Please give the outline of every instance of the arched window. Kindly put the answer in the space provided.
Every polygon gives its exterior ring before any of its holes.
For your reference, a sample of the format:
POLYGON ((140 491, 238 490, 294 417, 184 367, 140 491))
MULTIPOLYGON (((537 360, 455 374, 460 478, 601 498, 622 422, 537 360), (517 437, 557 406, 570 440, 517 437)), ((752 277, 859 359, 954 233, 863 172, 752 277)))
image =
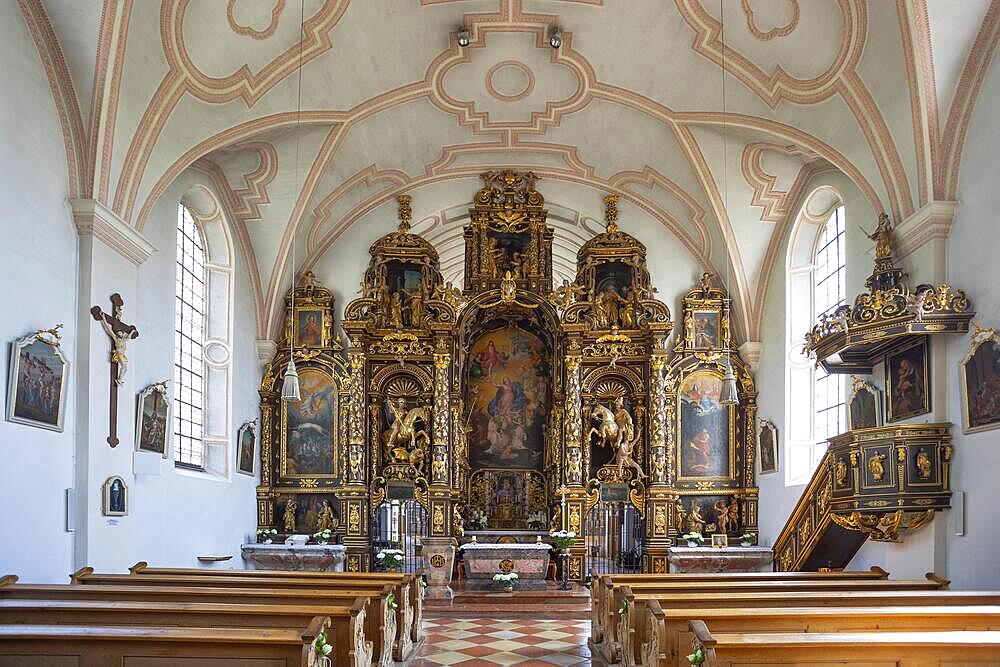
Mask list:
POLYGON ((177 466, 204 469, 205 452, 203 439, 204 429, 205 363, 204 357, 206 301, 205 247, 201 232, 187 207, 181 203, 178 207, 176 242, 174 364, 174 458, 177 466))
POLYGON ((845 375, 828 374, 803 353, 802 346, 806 331, 824 315, 829 315, 846 302, 846 216, 840 195, 828 186, 821 186, 807 198, 789 240, 786 292, 786 393, 785 484, 789 485, 806 484, 824 455, 827 439, 846 430, 845 394, 846 390, 845 375))

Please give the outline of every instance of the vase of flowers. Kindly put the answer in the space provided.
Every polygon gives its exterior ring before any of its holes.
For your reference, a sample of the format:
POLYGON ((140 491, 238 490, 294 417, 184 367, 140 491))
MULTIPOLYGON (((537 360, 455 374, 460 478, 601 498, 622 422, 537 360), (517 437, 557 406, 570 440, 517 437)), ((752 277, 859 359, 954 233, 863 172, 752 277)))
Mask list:
POLYGON ((488 521, 485 512, 481 510, 474 510, 470 515, 469 519, 466 522, 466 527, 470 530, 479 531, 487 529, 488 521))
POLYGON ((704 664, 706 656, 705 655, 704 647, 699 643, 694 646, 693 653, 688 655, 687 658, 690 664, 694 666, 704 664))
POLYGON ((750 547, 756 538, 756 534, 752 532, 745 532, 741 537, 740 545, 743 547, 750 547))
POLYGON ((256 532, 257 542, 261 544, 272 544, 278 533, 276 529, 258 529, 256 532))
POLYGON ((398 549, 387 548, 381 550, 376 554, 376 558, 386 571, 398 571, 402 569, 403 563, 403 552, 398 549))
POLYGON ((321 545, 325 545, 331 540, 333 535, 332 531, 328 529, 324 529, 313 534, 312 537, 317 543, 321 545))
POLYGON ((705 542, 704 537, 700 533, 696 532, 690 532, 681 536, 681 539, 685 540, 688 547, 696 547, 700 546, 705 542))
POLYGON ((569 550, 575 542, 577 537, 576 533, 572 531, 562 530, 557 531, 552 531, 548 534, 553 547, 558 551, 565 552, 569 550))
POLYGON ((326 630, 322 630, 314 641, 313 646, 319 664, 326 666, 333 665, 330 656, 333 650, 333 646, 329 642, 327 637, 326 630))
POLYGON ((517 572, 512 572, 508 573, 498 573, 493 576, 493 581, 506 592, 509 593, 513 591, 513 586, 519 578, 517 572))

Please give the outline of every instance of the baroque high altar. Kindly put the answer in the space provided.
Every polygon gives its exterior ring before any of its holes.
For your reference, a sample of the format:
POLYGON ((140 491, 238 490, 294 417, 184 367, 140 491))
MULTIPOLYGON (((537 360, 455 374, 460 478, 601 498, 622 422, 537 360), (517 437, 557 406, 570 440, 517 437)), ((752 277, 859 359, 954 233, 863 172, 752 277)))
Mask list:
MULTIPOLYGON (((650 283, 645 246, 618 226, 617 195, 606 196, 606 229, 579 248, 575 281, 553 286, 551 229, 534 174, 506 171, 483 174, 466 229, 464 289, 443 282, 435 247, 410 230, 410 196, 399 196, 399 228, 373 243, 360 297, 347 304, 342 325, 347 342, 334 335, 334 294, 305 272, 287 295, 285 330, 261 383, 261 482, 257 493, 259 526, 294 534, 332 527, 347 548, 347 571, 374 570, 373 547, 399 539, 390 507, 413 506, 401 530, 421 532, 424 544, 459 537, 470 521, 484 522, 490 530, 562 527, 588 537, 589 516, 609 503, 633 507, 643 532, 641 563, 645 571, 666 572, 668 547, 689 530, 734 536, 757 531, 757 491, 754 474, 756 391, 730 333, 730 299, 707 275, 683 297, 682 327, 668 343, 675 323, 650 283), (282 378, 293 350, 301 387, 301 402, 280 401, 282 378), (721 405, 719 394, 727 362, 733 366, 740 388, 740 405, 721 405)), ((580 581, 590 568, 587 542, 579 539, 569 561, 570 578, 580 581)))

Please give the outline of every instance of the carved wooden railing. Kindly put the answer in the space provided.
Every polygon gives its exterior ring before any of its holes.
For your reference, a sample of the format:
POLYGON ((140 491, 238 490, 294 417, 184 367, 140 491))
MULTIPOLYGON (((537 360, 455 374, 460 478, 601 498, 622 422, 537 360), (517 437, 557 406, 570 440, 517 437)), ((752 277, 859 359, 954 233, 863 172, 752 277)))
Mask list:
POLYGON ((779 571, 812 570, 845 567, 867 539, 896 542, 932 520, 935 512, 950 507, 950 463, 953 452, 950 436, 950 423, 902 424, 855 430, 831 438, 825 455, 774 544, 775 569, 779 571))

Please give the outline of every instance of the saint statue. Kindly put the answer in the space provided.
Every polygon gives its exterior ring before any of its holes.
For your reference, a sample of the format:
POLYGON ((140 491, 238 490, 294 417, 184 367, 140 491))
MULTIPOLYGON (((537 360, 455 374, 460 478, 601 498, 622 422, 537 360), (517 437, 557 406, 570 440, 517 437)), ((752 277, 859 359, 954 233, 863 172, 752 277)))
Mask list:
POLYGON ((874 232, 869 235, 866 231, 866 236, 875 242, 875 257, 876 261, 886 259, 890 259, 892 255, 892 238, 891 234, 892 228, 891 223, 887 214, 880 214, 877 226, 874 232))
POLYGON ((714 507, 717 516, 716 521, 719 533, 728 533, 730 520, 731 509, 724 500, 720 500, 715 503, 714 507))
POLYGON ((687 526, 688 532, 692 532, 701 533, 704 528, 704 520, 701 514, 701 507, 699 501, 693 501, 692 504, 690 513, 687 518, 687 526))
POLYGON ((410 325, 414 327, 418 327, 422 324, 424 309, 424 304, 423 300, 422 287, 419 287, 411 293, 409 305, 410 325))
POLYGON ((316 527, 317 531, 330 530, 334 530, 339 524, 330 504, 329 500, 323 498, 321 507, 316 520, 316 527))
POLYGON ((295 533, 297 502, 292 498, 290 498, 286 501, 283 518, 283 522, 286 533, 295 533))
POLYGON ((392 294, 389 304, 389 308, 387 322, 387 326, 399 329, 403 327, 402 308, 402 301, 399 292, 396 292, 392 294))

